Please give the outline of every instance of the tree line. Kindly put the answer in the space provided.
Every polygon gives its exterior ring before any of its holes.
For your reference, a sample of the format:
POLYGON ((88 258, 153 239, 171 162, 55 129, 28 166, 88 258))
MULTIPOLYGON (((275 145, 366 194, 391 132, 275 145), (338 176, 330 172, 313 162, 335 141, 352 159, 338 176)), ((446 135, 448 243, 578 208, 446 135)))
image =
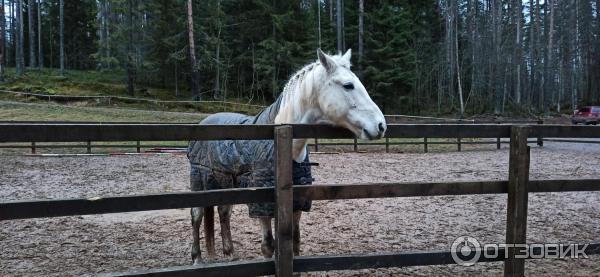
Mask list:
POLYGON ((37 68, 59 68, 62 76, 65 70, 74 69, 122 72, 129 94, 136 95, 146 87, 153 86, 172 89, 177 96, 198 100, 232 98, 267 104, 277 97, 288 78, 293 72, 316 57, 316 47, 332 53, 353 48, 353 67, 374 99, 386 113, 440 113, 472 114, 491 113, 500 114, 512 112, 534 114, 558 112, 589 104, 600 104, 600 0, 438 0, 420 1, 398 0, 292 0, 288 1, 272 0, 178 0, 170 1, 148 0, 2 0, 0 77, 4 78, 5 66, 15 67, 17 76, 37 68))

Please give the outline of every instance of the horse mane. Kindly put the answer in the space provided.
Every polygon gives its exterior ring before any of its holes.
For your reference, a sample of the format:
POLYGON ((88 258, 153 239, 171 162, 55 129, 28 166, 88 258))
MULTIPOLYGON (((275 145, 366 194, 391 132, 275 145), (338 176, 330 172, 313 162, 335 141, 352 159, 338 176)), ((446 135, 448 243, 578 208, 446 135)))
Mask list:
MULTIPOLYGON (((304 82, 306 76, 321 64, 318 60, 304 66, 299 70, 292 74, 285 85, 283 90, 272 104, 261 111, 254 119, 253 124, 270 124, 274 123, 276 117, 281 109, 285 107, 296 95, 300 88, 299 86, 304 82)), ((336 54, 338 55, 331 56, 337 65, 350 69, 351 63, 343 58, 341 53, 336 54)))

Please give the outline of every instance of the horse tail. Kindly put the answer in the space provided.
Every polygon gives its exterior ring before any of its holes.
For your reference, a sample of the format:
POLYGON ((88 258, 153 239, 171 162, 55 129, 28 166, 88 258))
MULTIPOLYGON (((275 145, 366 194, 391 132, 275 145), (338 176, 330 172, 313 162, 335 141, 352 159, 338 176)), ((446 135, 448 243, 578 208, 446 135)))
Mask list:
POLYGON ((211 257, 215 257, 216 255, 215 247, 214 230, 214 208, 215 207, 211 206, 209 207, 205 207, 204 210, 204 232, 207 251, 207 254, 211 257))

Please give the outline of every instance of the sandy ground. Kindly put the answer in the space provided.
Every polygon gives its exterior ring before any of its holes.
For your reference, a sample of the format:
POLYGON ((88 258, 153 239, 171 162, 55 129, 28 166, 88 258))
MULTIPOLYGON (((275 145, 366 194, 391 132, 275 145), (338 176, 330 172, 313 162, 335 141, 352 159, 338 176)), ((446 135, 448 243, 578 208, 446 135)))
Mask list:
MULTIPOLYGON (((190 264, 190 246, 191 232, 188 209, 7 221, 0 222, 0 276, 64 276, 147 269, 190 264)), ((313 255, 425 250, 449 250, 452 242, 459 236, 469 234, 483 243, 503 242, 505 235, 506 195, 426 197, 329 201, 316 201, 311 212, 303 215, 302 238, 302 255, 313 255)), ((10 156, 0 156, 0 200, 47 198, 88 197, 108 195, 120 195, 187 190, 189 169, 184 156, 140 156, 41 158, 10 156)), ((390 153, 312 155, 312 159, 321 164, 313 170, 317 183, 410 182, 485 180, 507 180, 508 149, 497 150, 418 154, 390 153)), ((600 192, 530 194, 528 242, 578 242, 600 239, 600 192)), ((598 178, 600 174, 600 145, 568 146, 558 143, 547 143, 544 148, 532 147, 531 179, 569 178, 598 178)), ((311 273, 310 276, 362 276, 501 275, 503 263, 488 263, 469 267, 457 265, 311 273)), ((260 235, 258 223, 248 218, 246 205, 237 205, 232 218, 235 258, 260 260, 260 235)), ((565 276, 600 276, 600 257, 591 255, 590 259, 527 261, 527 275, 565 276)), ((220 239, 217 234, 217 251, 220 251, 220 239)), ((229 260, 220 254, 218 260, 229 260)))

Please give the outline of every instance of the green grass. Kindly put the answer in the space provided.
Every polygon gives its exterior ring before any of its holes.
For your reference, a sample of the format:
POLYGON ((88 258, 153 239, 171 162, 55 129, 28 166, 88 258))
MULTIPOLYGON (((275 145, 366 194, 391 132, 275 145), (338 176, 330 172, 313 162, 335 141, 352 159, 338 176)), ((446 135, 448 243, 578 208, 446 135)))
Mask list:
MULTIPOLYGON (((26 70, 24 76, 16 76, 13 68, 7 68, 5 82, 0 83, 0 90, 4 90, 53 95, 82 96, 108 96, 131 97, 127 92, 124 72, 118 70, 110 71, 80 70, 67 70, 64 77, 59 75, 58 69, 45 69, 41 70, 33 69, 26 70)), ((87 99, 83 100, 71 100, 70 103, 76 102, 79 106, 106 106, 153 110, 212 113, 224 111, 239 112, 249 114, 257 114, 261 108, 239 105, 215 103, 156 103, 144 101, 137 101, 118 99, 104 100, 87 99)), ((134 98, 175 101, 191 99, 190 90, 181 87, 177 96, 174 89, 158 87, 146 84, 136 84, 136 88, 134 98)), ((6 100, 26 102, 33 102, 48 101, 45 97, 36 98, 32 96, 25 96, 0 93, 0 100, 6 100)), ((228 99, 228 101, 242 103, 247 101, 243 99, 228 99)), ((57 98, 52 101, 62 101, 57 98)))
POLYGON ((0 102, 0 120, 40 121, 116 121, 125 122, 125 121, 134 122, 198 122, 207 115, 202 114, 181 113, 152 111, 141 111, 125 109, 96 108, 59 105, 51 105, 27 103, 9 102, 0 102))

